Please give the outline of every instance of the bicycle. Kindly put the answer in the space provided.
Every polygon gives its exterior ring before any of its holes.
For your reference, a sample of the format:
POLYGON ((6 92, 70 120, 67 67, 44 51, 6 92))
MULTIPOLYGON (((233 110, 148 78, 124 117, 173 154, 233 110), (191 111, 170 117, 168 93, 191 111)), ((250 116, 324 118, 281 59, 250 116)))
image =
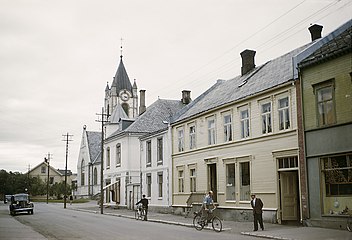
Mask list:
POLYGON ((221 232, 222 230, 222 222, 219 217, 215 216, 213 212, 214 212, 215 209, 216 208, 208 210, 208 212, 207 217, 203 216, 202 211, 202 210, 198 212, 194 212, 193 225, 194 226, 196 230, 200 231, 209 223, 211 223, 211 225, 214 231, 217 232, 221 232))
POLYGON ((145 218, 145 210, 142 205, 143 204, 139 204, 137 207, 137 208, 135 212, 135 219, 138 220, 144 220, 145 218))
POLYGON ((347 226, 346 227, 349 232, 352 232, 352 215, 349 215, 347 219, 347 226))

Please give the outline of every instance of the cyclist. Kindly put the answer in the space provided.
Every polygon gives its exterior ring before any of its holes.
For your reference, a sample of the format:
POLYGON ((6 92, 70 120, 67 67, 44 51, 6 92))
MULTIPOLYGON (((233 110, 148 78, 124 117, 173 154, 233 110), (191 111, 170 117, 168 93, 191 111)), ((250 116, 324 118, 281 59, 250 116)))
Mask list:
POLYGON ((145 213, 144 220, 145 221, 147 221, 148 205, 149 204, 148 200, 144 194, 143 197, 140 201, 139 200, 136 204, 136 205, 141 204, 142 204, 143 209, 145 213))
POLYGON ((210 211, 216 208, 213 199, 213 191, 209 191, 207 195, 205 197, 203 201, 202 208, 202 218, 206 220, 206 225, 208 224, 209 218, 209 211, 210 211))

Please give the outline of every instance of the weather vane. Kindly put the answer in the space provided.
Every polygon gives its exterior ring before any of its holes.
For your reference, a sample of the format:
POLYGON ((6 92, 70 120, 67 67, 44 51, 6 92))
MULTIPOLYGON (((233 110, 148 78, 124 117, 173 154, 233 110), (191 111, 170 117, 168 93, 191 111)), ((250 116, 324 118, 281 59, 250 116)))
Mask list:
POLYGON ((125 39, 121 38, 120 41, 121 41, 120 50, 120 55, 122 58, 123 45, 122 47, 123 41, 125 39))

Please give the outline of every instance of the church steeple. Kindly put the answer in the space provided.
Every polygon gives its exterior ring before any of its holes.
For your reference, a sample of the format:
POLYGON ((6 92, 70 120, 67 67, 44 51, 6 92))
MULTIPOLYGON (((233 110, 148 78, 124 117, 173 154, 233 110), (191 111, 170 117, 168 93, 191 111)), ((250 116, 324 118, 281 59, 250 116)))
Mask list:
POLYGON ((117 95, 120 91, 125 89, 131 92, 132 94, 132 86, 126 70, 122 59, 122 54, 120 57, 120 62, 117 70, 112 84, 111 87, 115 87, 116 89, 116 90, 117 95))

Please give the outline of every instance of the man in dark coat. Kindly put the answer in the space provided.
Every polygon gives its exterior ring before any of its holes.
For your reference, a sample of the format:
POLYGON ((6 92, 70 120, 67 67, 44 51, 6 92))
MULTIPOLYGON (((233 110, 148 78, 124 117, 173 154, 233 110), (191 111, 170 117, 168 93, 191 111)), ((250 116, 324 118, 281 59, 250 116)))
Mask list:
POLYGON ((141 200, 136 203, 136 205, 137 205, 141 203, 145 212, 144 220, 147 221, 148 207, 149 202, 145 195, 143 195, 143 198, 141 200))
POLYGON ((256 198, 256 195, 252 193, 251 196, 251 205, 253 209, 254 221, 254 230, 252 231, 257 231, 258 229, 258 221, 262 230, 264 230, 263 220, 262 217, 262 213, 263 203, 260 198, 256 198))

